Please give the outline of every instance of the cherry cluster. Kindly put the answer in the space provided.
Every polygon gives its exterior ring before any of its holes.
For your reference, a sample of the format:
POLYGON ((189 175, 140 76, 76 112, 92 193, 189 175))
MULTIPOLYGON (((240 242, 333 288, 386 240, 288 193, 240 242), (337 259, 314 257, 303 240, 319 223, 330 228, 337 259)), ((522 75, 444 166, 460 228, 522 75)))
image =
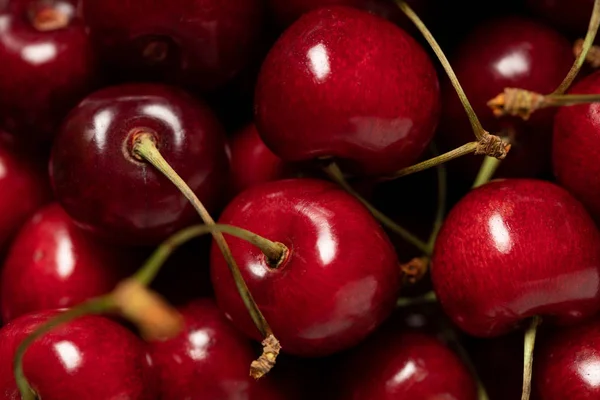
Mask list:
POLYGON ((600 49, 593 44, 600 24, 600 0, 511 0, 491 5, 481 1, 397 0, 0 0, 0 321, 0 400, 159 400, 407 399, 412 400, 599 399, 600 395, 600 73, 600 49))

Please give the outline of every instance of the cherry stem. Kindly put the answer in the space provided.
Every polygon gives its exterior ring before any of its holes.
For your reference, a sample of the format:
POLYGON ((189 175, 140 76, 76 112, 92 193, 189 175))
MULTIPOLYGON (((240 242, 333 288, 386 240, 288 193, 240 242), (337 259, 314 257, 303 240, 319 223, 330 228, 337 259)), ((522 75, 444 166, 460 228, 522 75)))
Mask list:
POLYGON ((502 161, 492 157, 486 156, 484 159, 478 172, 478 174, 472 186, 472 188, 478 187, 490 181, 493 176, 497 170, 501 162, 502 161))
POLYGON ((538 327, 542 321, 540 316, 534 316, 531 321, 530 325, 525 332, 524 341, 524 358, 523 381, 522 395, 521 400, 529 400, 531 393, 531 381, 533 369, 533 359, 535 343, 538 327))
POLYGON ((71 20, 73 12, 72 7, 64 5, 61 7, 55 4, 48 4, 41 2, 32 2, 29 11, 29 17, 31 25, 37 30, 41 32, 45 32, 52 31, 64 28, 68 26, 71 20))
POLYGON ((413 297, 402 297, 398 299, 396 303, 396 307, 400 308, 410 306, 433 303, 437 301, 437 296, 433 290, 422 295, 413 297))
MULTIPOLYGON (((164 158, 157 147, 155 138, 150 132, 140 131, 133 136, 133 145, 132 152, 134 157, 145 160, 152 165, 171 181, 190 202, 198 213, 205 224, 210 225, 215 225, 214 221, 202 203, 185 182, 169 164, 164 158)), ((222 253, 235 282, 237 289, 255 325, 265 339, 273 334, 271 328, 254 300, 245 282, 237 264, 222 233, 216 231, 211 234, 222 253)), ((283 252, 281 247, 279 247, 280 253, 279 257, 273 259, 280 260, 283 256, 283 252)))
POLYGON ((438 58, 451 82, 463 106, 471 124, 475 136, 478 141, 482 140, 487 132, 483 128, 461 85, 448 60, 435 39, 423 22, 406 2, 401 0, 394 0, 397 5, 403 12, 415 25, 427 41, 438 58))
MULTIPOLYGON (((437 171, 437 207, 433 227, 428 240, 427 245, 430 254, 432 254, 437 236, 442 226, 445 214, 447 191, 447 172, 445 164, 440 164, 436 167, 437 171)), ((432 143, 430 146, 434 155, 438 155, 437 147, 432 143)))
POLYGON ((347 181, 339 167, 335 162, 331 162, 323 168, 325 173, 329 176, 331 180, 335 182, 343 188, 347 192, 353 196, 363 204, 379 222, 427 255, 430 255, 428 245, 404 228, 399 225, 377 209, 357 192, 352 187, 347 181))
POLYGON ((578 55, 573 65, 565 78, 552 94, 552 95, 565 93, 575 79, 586 59, 586 58, 596 36, 600 23, 600 0, 595 0, 594 5, 587 32, 581 47, 581 51, 578 55))

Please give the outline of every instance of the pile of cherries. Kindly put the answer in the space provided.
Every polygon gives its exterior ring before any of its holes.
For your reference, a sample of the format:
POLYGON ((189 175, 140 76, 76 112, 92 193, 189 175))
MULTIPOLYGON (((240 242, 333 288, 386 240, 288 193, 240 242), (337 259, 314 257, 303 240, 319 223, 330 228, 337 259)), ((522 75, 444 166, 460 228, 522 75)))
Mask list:
MULTIPOLYGON (((507 88, 520 88, 547 95, 559 86, 575 62, 574 43, 588 32, 594 0, 515 0, 499 2, 424 0, 407 1, 441 46, 483 128, 511 146, 506 157, 468 154, 443 163, 436 157, 474 141, 473 123, 430 44, 395 0, 0 0, 0 399, 172 400, 377 399, 442 400, 528 399, 547 400, 600 399, 600 105, 596 102, 540 109, 527 118, 495 114, 487 102, 507 88), (165 321, 156 315, 177 315, 180 329, 162 338, 148 333, 165 321), (137 278, 141 290, 115 307, 117 288, 137 278), (431 168, 410 174, 411 166, 432 158, 431 168), (70 310, 84 310, 78 318, 56 322, 70 310), (259 359, 264 377, 249 373, 259 359), (141 265, 157 267, 152 274, 139 273, 141 265), (23 341, 50 327, 25 347, 23 341)), ((600 94, 600 72, 584 64, 568 94, 600 94)))

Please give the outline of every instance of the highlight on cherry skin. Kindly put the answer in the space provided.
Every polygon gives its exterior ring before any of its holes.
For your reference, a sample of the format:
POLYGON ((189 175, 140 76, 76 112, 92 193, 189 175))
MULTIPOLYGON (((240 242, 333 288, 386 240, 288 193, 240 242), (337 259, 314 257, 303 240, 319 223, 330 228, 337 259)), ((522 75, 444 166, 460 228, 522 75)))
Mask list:
POLYGON ((600 100, 599 0, 507 0, 494 5, 436 0, 0 0, 0 400, 399 400, 586 400, 600 397, 600 100))

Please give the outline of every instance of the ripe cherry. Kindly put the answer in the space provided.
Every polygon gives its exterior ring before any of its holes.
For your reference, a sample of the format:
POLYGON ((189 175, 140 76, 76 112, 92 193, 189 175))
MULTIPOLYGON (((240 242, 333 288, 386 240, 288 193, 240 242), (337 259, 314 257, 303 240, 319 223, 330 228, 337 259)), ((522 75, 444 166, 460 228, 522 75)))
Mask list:
MULTIPOLYGON (((392 245, 384 232, 371 215, 356 199, 335 185, 326 181, 305 178, 275 181, 252 187, 238 195, 225 209, 218 221, 247 229, 272 241, 281 243, 287 247, 288 252, 278 265, 270 262, 260 250, 247 242, 236 238, 228 238, 228 243, 254 299, 280 342, 284 352, 304 356, 323 356, 351 347, 366 337, 387 317, 394 307, 400 284, 400 271, 392 245)), ((213 244, 211 255, 211 275, 216 297, 220 307, 238 328, 254 339, 262 339, 245 309, 223 258, 213 244)))
POLYGON ((569 2, 550 0, 528 0, 527 4, 532 11, 558 28, 564 30, 568 33, 583 36, 587 30, 592 12, 594 0, 574 0, 569 2))

